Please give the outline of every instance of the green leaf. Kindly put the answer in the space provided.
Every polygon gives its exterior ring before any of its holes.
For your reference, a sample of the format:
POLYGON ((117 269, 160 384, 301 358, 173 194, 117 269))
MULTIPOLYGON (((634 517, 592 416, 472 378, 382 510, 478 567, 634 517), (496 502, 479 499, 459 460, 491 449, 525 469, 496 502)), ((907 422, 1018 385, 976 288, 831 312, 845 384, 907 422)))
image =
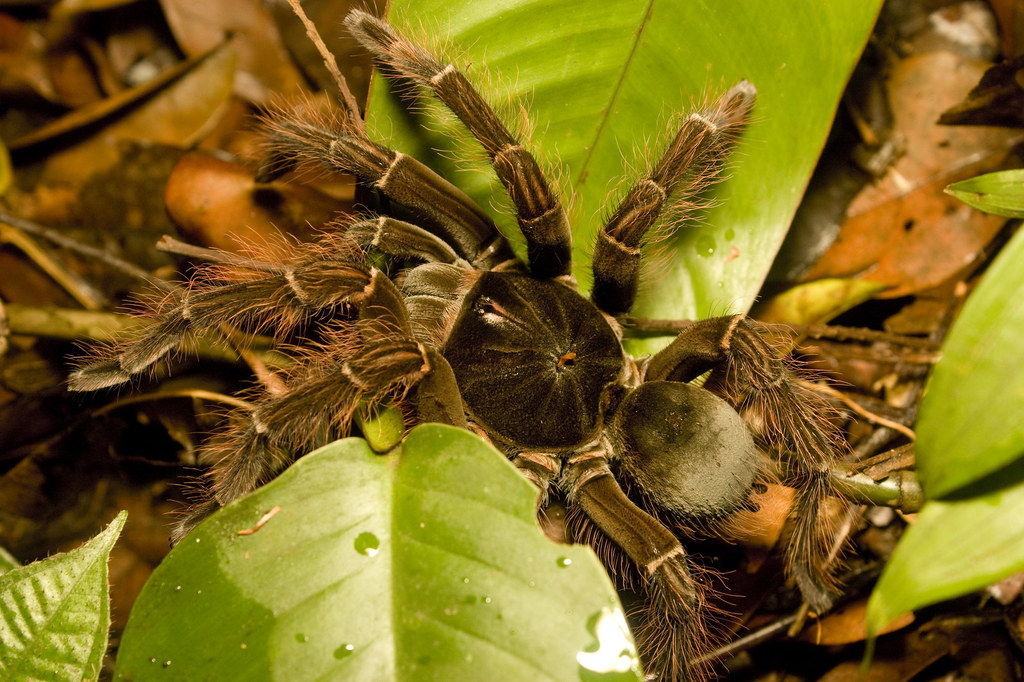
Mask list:
POLYGON ((945 341, 941 359, 934 369, 927 392, 922 400, 917 427, 917 464, 924 491, 929 498, 944 497, 964 486, 1007 465, 1024 454, 1024 365, 1019 361, 1024 348, 1024 267, 1024 232, 1018 232, 1002 250, 968 300, 945 341))
POLYGON ((638 680, 637 658, 613 589, 601 565, 587 547, 555 545, 542 535, 534 516, 536 492, 500 453, 465 431, 433 424, 415 428, 401 446, 386 457, 375 455, 363 440, 346 438, 302 458, 274 482, 215 514, 174 549, 147 584, 133 609, 116 662, 118 679, 373 680, 567 680, 571 679, 638 680), (255 529, 261 516, 279 510, 253 533, 238 535, 240 529, 255 529))
MULTIPOLYGON (((672 255, 634 310, 635 314, 662 318, 702 317, 750 308, 793 216, 827 134, 844 85, 872 27, 880 1, 848 0, 824 3, 776 3, 759 0, 691 0, 684 2, 514 0, 452 3, 445 0, 393 0, 388 19, 411 35, 422 35, 421 25, 451 37, 455 58, 493 103, 518 98, 526 103, 535 127, 531 147, 547 166, 559 169, 563 188, 575 194, 574 226, 576 274, 585 288, 590 284, 588 252, 603 219, 671 136, 670 121, 708 93, 715 97, 744 78, 759 90, 753 121, 744 135, 727 180, 710 195, 713 205, 699 225, 686 228, 669 243, 672 255)), ((420 117, 398 113, 378 78, 369 113, 369 127, 398 148, 422 159, 432 148, 451 149, 447 133, 424 138, 414 124, 420 117)), ((507 204, 492 174, 447 174, 486 207, 507 204)), ((514 221, 508 215, 498 216, 506 234, 515 234, 514 221)), ((638 346, 651 349, 659 342, 648 340, 638 346)))
POLYGON ((929 500, 902 539, 882 576, 869 603, 868 622, 873 632, 905 611, 974 591, 1024 568, 1024 390, 1024 368, 1019 361, 1024 335, 1024 274, 1019 265, 1024 255, 1024 232, 1018 232, 1000 253, 970 297, 951 330, 920 407, 916 445, 918 472, 929 500))
POLYGON ((912 526, 907 529, 886 567, 869 601, 867 619, 869 632, 875 633, 900 615, 923 606, 970 593, 1024 569, 1024 462, 1019 462, 997 475, 1001 486, 956 499, 928 501, 912 526))
POLYGON ((124 525, 127 513, 122 511, 106 529, 79 549, 11 570, 0 576, 0 678, 7 680, 98 680, 110 625, 107 565, 109 554, 124 525))
POLYGON ((1016 169, 982 175, 950 185, 945 191, 969 205, 984 212, 1007 217, 1024 218, 1024 169, 1016 169))

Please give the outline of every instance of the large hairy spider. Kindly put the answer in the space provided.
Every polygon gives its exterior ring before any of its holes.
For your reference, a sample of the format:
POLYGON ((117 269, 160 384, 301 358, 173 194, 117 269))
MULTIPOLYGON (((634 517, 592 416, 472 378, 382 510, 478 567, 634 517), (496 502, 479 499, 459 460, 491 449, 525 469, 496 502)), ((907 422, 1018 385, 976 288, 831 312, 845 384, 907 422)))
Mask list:
POLYGON ((308 162, 353 175, 401 208, 416 224, 387 215, 351 221, 273 262, 236 258, 205 266, 190 287, 158 304, 149 333, 72 374, 72 389, 93 390, 126 382, 164 358, 192 331, 231 325, 284 337, 301 325, 317 329, 316 347, 299 352, 282 389, 257 399, 252 410, 237 410, 228 429, 208 446, 210 495, 176 530, 179 538, 212 511, 268 482, 296 457, 349 432, 356 408, 398 401, 413 421, 446 423, 474 431, 494 444, 539 488, 541 505, 555 495, 574 512, 576 534, 628 559, 608 563, 630 572, 648 601, 647 624, 638 633, 648 669, 673 678, 703 674, 692 662, 701 637, 705 589, 680 539, 681 529, 713 530, 750 505, 750 493, 770 474, 764 450, 780 453, 782 479, 797 489, 793 528, 786 547, 788 571, 813 607, 826 608, 832 592, 825 559, 830 535, 819 519, 823 500, 831 491, 828 471, 837 442, 820 400, 767 342, 764 327, 741 315, 685 323, 675 341, 652 357, 634 358, 622 346, 621 318, 631 309, 637 289, 642 246, 662 212, 713 182, 755 100, 754 86, 742 81, 706 110, 687 116, 660 159, 626 194, 598 235, 593 254, 593 288, 589 299, 580 294, 570 271, 571 237, 565 211, 532 155, 510 132, 460 71, 401 38, 390 25, 362 11, 353 11, 344 23, 387 71, 429 89, 457 116, 484 148, 511 199, 527 246, 528 264, 518 260, 489 217, 462 192, 419 162, 368 138, 351 108, 328 119, 305 106, 266 117, 269 148, 276 161, 308 162), (689 382, 707 374, 701 388, 689 382))

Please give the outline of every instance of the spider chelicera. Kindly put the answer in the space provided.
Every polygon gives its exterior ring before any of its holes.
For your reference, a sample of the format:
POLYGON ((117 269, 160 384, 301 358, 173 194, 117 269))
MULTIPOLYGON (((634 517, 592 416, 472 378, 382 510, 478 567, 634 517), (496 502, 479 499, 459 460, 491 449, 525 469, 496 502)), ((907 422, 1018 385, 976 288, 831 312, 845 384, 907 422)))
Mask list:
POLYGON ((741 315, 686 322, 674 342, 652 357, 634 358, 623 349, 621 322, 636 296, 642 247, 662 213, 712 183, 755 101, 755 89, 747 81, 734 86, 716 103, 683 119, 662 157, 627 193, 597 236, 593 254, 593 288, 588 298, 580 294, 570 271, 571 237, 566 213, 531 153, 511 133, 461 72, 405 40, 387 22, 354 10, 344 23, 387 71, 430 90, 457 116, 484 148, 512 201, 529 260, 521 263, 490 219, 468 196, 421 163, 370 139, 352 106, 327 116, 303 104, 265 117, 269 151, 278 164, 303 162, 354 175, 403 210, 400 214, 350 220, 275 260, 231 259, 205 266, 191 285, 157 304, 149 332, 72 374, 71 388, 88 391, 124 383, 160 362, 190 332, 227 324, 285 337, 299 325, 318 327, 318 342, 299 354, 282 387, 234 413, 229 427, 208 446, 210 498, 192 511, 175 533, 178 539, 214 510, 271 480, 296 457, 349 432, 355 410, 397 400, 415 422, 440 422, 471 429, 498 447, 539 489, 540 508, 557 495, 575 513, 577 533, 626 556, 650 607, 638 636, 648 669, 669 677, 700 676, 700 666, 689 666, 701 641, 704 588, 674 528, 711 527, 750 505, 750 495, 768 475, 766 450, 782 453, 782 479, 797 488, 793 529, 786 548, 788 570, 812 606, 826 608, 832 592, 825 557, 831 533, 818 517, 830 488, 829 469, 838 441, 823 401, 770 345, 764 327, 741 315), (701 387, 689 382, 707 374, 701 387))

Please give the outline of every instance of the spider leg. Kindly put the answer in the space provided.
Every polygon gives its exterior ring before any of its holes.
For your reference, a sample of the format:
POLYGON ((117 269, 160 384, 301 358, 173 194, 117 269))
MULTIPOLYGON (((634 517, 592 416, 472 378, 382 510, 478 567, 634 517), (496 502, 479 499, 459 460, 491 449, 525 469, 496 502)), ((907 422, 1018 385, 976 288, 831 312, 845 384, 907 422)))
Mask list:
POLYGON ((249 261, 246 267, 207 264, 189 287, 170 294, 150 311, 158 320, 130 343, 115 350, 112 356, 80 368, 71 374, 69 384, 70 390, 87 391, 118 385, 145 371, 179 346, 187 333, 217 328, 223 324, 235 325, 254 332, 266 330, 284 334, 319 312, 344 305, 359 306, 365 297, 371 274, 362 252, 349 240, 328 237, 321 243, 297 247, 291 257, 279 263, 249 261))
POLYGON ((354 10, 345 19, 346 25, 359 42, 378 60, 404 77, 419 83, 431 90, 462 122, 482 145, 490 158, 500 180, 508 192, 516 209, 519 225, 526 240, 531 272, 537 277, 546 278, 569 274, 571 262, 571 235, 567 217, 560 201, 544 177, 534 156, 515 138, 464 75, 453 64, 442 64, 433 56, 400 37, 389 24, 365 12, 354 10))
POLYGON ((706 647, 707 633, 702 614, 705 608, 704 587, 693 576, 693 568, 679 539, 655 517, 640 508, 626 495, 612 473, 602 449, 575 456, 566 463, 562 477, 562 487, 567 490, 570 498, 602 532, 625 552, 643 575, 650 607, 647 626, 637 635, 654 646, 642 647, 649 652, 648 668, 665 673, 665 679, 701 679, 706 672, 697 661, 706 647))
POLYGON ((834 581, 826 566, 833 532, 822 507, 823 500, 834 494, 829 473, 831 465, 842 446, 838 431, 827 418, 833 410, 820 395, 806 386, 783 357, 766 339, 767 328, 744 316, 714 318, 693 322, 666 348, 651 358, 647 368, 646 381, 664 379, 686 383, 709 370, 715 370, 704 387, 721 395, 737 409, 761 442, 788 453, 789 482, 796 484, 795 527, 786 549, 788 570, 811 605, 820 611, 830 606, 834 593, 834 581))
POLYGON ((340 329, 315 352, 283 393, 265 396, 250 410, 238 410, 231 416, 232 427, 204 448, 203 458, 214 463, 209 475, 211 499, 192 510, 174 533, 177 540, 214 510, 272 480, 296 457, 349 432, 354 413, 361 405, 374 406, 416 390, 415 400, 419 418, 465 427, 464 411, 453 373, 439 352, 414 340, 400 292, 382 272, 371 268, 355 328, 340 329))
POLYGON ((413 224, 385 216, 372 220, 359 221, 348 228, 345 233, 366 249, 374 249, 394 258, 412 258, 428 262, 435 262, 453 264, 460 260, 459 254, 446 242, 430 232, 413 224))
POLYGON ((326 115, 305 105, 298 105, 290 109, 273 111, 264 117, 263 121, 268 147, 274 157, 290 163, 306 161, 321 165, 339 172, 352 174, 403 206, 415 211, 464 258, 472 262, 500 236, 491 220, 466 194, 419 161, 367 138, 364 131, 336 112, 326 115))
POLYGON ((690 198, 717 179, 723 160, 753 104, 756 91, 750 82, 743 81, 729 90, 713 108, 689 115, 684 121, 663 155, 646 176, 631 188, 598 235, 593 254, 594 285, 591 296, 594 303, 605 312, 615 315, 627 312, 632 305, 636 294, 640 270, 641 248, 647 235, 674 194, 690 198))

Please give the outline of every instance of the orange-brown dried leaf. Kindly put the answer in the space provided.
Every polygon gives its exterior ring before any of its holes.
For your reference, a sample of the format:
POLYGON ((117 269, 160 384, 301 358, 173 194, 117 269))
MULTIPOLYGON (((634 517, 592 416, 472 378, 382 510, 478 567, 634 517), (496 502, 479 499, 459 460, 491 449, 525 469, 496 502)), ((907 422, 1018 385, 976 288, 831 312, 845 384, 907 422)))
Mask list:
MULTIPOLYGON (((797 638, 803 641, 825 646, 840 645, 863 641, 867 636, 865 617, 868 599, 864 598, 836 609, 820 620, 810 622, 801 632, 797 638)), ((876 635, 882 635, 902 629, 914 622, 913 614, 907 613, 890 623, 876 635)))
POLYGON ((120 140, 141 141, 186 147, 201 139, 226 106, 230 93, 230 86, 235 66, 235 58, 231 49, 226 46, 194 64, 188 73, 119 118, 76 144, 48 157, 44 173, 44 182, 54 183, 69 182, 77 184, 87 177, 106 170, 118 162, 119 154, 116 143, 120 140))
POLYGON ((270 95, 294 95, 305 91, 302 76, 291 62, 278 33, 277 28, 264 3, 259 0, 218 0, 214 2, 196 2, 192 0, 160 0, 168 23, 182 51, 189 56, 199 55, 226 41, 230 37, 239 57, 239 66, 234 83, 235 94, 254 102, 265 102, 270 95))
POLYGON ((1024 137, 1021 133, 1004 129, 938 126, 939 114, 960 99, 979 79, 987 63, 937 51, 909 58, 895 65, 889 86, 896 131, 905 141, 906 152, 877 184, 867 187, 851 203, 837 239, 820 261, 804 274, 803 281, 832 277, 858 277, 890 286, 881 296, 889 298, 908 295, 937 285, 969 266, 1001 227, 1003 219, 978 213, 943 194, 943 188, 952 182, 1001 167, 1010 148, 1024 137))
POLYGON ((251 171, 240 165, 203 153, 188 153, 181 158, 170 177, 165 192, 167 210, 188 241, 206 246, 237 252, 242 244, 272 244, 280 242, 284 233, 303 239, 309 238, 313 230, 321 228, 343 211, 351 210, 351 204, 334 199, 308 187, 278 183, 270 185, 255 185, 251 171))
POLYGON ((57 101, 57 94, 49 75, 46 63, 46 41, 42 34, 7 14, 0 13, 0 95, 6 100, 18 98, 30 94, 37 95, 51 101, 57 101))

